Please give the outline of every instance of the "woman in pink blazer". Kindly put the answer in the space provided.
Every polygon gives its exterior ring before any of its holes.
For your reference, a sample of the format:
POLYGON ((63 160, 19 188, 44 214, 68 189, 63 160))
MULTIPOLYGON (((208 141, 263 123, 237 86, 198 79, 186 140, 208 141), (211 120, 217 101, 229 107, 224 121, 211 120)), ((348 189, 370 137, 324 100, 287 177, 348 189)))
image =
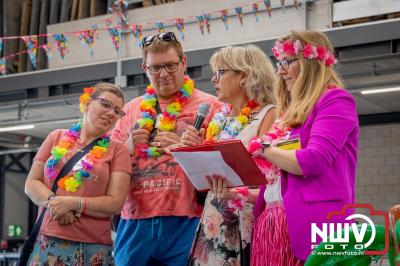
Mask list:
MULTIPOLYGON (((264 149, 264 158, 283 171, 280 177, 280 188, 283 212, 284 229, 290 241, 288 245, 295 258, 290 264, 300 264, 306 260, 311 251, 311 223, 315 223, 321 227, 322 222, 343 222, 345 217, 334 217, 327 221, 327 214, 333 211, 340 211, 345 204, 354 203, 354 197, 359 126, 355 102, 352 96, 343 88, 343 84, 333 68, 336 61, 331 43, 323 33, 309 31, 305 32, 297 32, 293 31, 290 35, 278 40, 273 49, 274 55, 278 61, 277 65, 279 77, 275 89, 278 113, 284 128, 285 137, 291 139, 300 138, 301 148, 289 150, 282 150, 272 145, 264 149)), ((268 184, 267 191, 263 188, 260 192, 255 211, 256 220, 253 234, 253 238, 258 235, 259 240, 253 243, 253 248, 257 251, 257 255, 278 253, 272 243, 261 243, 268 235, 261 235, 270 230, 268 234, 275 234, 273 226, 264 219, 268 214, 268 184)), ((266 265, 278 265, 269 258, 265 255, 266 265)))

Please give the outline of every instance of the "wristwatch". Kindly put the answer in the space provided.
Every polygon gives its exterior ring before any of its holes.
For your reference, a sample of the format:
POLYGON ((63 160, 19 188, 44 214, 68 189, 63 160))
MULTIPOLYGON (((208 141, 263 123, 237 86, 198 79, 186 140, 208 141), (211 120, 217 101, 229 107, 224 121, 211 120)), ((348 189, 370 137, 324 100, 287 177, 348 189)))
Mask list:
POLYGON ((263 152, 265 152, 265 149, 269 148, 271 145, 271 143, 267 142, 263 142, 265 143, 262 143, 263 148, 263 152))

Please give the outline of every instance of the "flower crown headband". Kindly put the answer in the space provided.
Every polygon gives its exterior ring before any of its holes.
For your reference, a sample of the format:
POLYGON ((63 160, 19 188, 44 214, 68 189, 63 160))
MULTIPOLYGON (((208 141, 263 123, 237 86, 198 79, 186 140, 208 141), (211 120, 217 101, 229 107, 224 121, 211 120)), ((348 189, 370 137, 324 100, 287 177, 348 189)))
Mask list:
POLYGON ((91 96, 95 90, 95 88, 93 87, 87 87, 83 89, 84 91, 84 93, 80 96, 79 101, 80 112, 83 113, 86 111, 86 105, 89 101, 91 96))
POLYGON ((284 53, 290 56, 301 55, 305 58, 310 59, 316 59, 323 62, 326 66, 330 67, 337 63, 337 61, 334 56, 326 47, 322 46, 315 46, 308 43, 303 48, 301 42, 297 40, 293 42, 286 40, 288 41, 282 42, 276 40, 275 45, 272 49, 275 58, 277 58, 284 53))

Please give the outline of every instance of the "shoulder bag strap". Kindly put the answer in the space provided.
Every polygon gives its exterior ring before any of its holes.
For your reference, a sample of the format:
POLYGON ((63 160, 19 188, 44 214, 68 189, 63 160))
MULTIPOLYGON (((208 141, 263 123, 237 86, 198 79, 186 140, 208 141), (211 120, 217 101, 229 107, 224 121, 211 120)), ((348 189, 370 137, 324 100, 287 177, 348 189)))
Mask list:
MULTIPOLYGON (((32 231, 29 236, 24 242, 20 258, 18 262, 18 266, 24 266, 26 265, 33 250, 34 245, 46 212, 47 208, 43 208, 39 217, 34 226, 32 231)), ((68 174, 75 164, 85 155, 91 150, 100 139, 101 138, 97 138, 89 144, 82 149, 75 153, 62 168, 54 181, 51 191, 54 193, 57 191, 58 187, 57 183, 59 179, 68 174)))

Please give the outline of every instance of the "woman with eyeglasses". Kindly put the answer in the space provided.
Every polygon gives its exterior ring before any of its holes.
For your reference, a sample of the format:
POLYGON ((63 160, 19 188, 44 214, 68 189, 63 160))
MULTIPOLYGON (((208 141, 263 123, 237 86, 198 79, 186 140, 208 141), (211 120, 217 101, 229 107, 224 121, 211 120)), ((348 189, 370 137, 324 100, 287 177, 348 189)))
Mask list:
POLYGON ((94 87, 86 88, 80 98, 80 109, 83 114, 83 118, 69 129, 59 129, 50 133, 39 149, 35 157, 25 185, 25 191, 28 196, 40 209, 47 208, 34 248, 29 261, 29 265, 112 265, 111 216, 120 212, 124 203, 129 188, 131 168, 129 152, 124 144, 116 142, 110 140, 108 132, 112 129, 117 120, 125 115, 122 109, 124 102, 123 94, 120 88, 110 83, 98 83, 94 87), (80 152, 90 143, 95 145, 75 164, 70 166, 67 174, 58 179, 56 193, 52 192, 51 188, 61 170, 75 154, 80 152))
MULTIPOLYGON (((194 127, 190 127, 182 136, 184 145, 194 145, 204 142, 219 142, 233 140, 240 140, 246 145, 254 136, 261 136, 268 130, 275 119, 275 109, 273 105, 272 86, 275 75, 273 67, 269 59, 260 48, 250 45, 238 47, 225 47, 216 52, 210 59, 210 64, 214 72, 211 82, 215 85, 217 98, 225 104, 220 112, 215 114, 206 131, 202 129, 199 133, 194 127)), ((253 216, 253 205, 258 193, 258 189, 239 188, 235 189, 227 189, 227 183, 222 176, 208 176, 210 191, 207 196, 199 227, 197 231, 190 259, 190 265, 250 265, 250 245, 253 216)))
POLYGON ((266 186, 262 187, 256 204, 252 248, 252 265, 279 265, 302 265, 312 250, 312 246, 318 244, 322 239, 317 239, 316 243, 312 243, 312 224, 322 229, 322 223, 346 222, 344 215, 333 215, 330 220, 326 219, 329 213, 341 211, 344 206, 354 202, 354 196, 359 126, 355 102, 350 93, 343 89, 343 84, 333 67, 336 61, 331 43, 323 33, 310 31, 300 32, 292 31, 291 34, 276 41, 273 51, 275 57, 278 61, 277 65, 279 78, 274 86, 279 120, 273 126, 273 132, 269 132, 260 139, 250 141, 251 151, 257 158, 258 164, 263 166, 264 170, 280 169, 283 174, 271 175, 266 186))

